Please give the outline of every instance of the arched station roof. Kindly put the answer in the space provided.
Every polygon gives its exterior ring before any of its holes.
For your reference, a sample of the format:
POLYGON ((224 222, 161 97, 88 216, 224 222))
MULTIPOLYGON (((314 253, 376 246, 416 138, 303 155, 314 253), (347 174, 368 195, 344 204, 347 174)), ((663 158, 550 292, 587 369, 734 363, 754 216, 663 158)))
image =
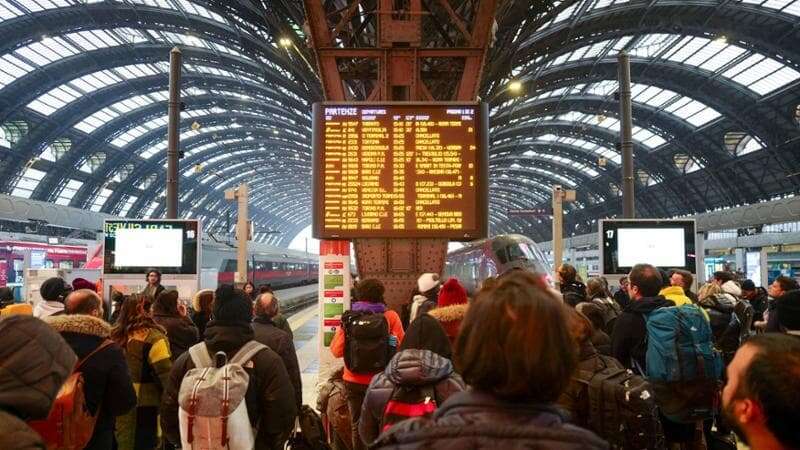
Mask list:
MULTIPOLYGON (((259 241, 285 246, 310 223, 311 103, 321 99, 321 90, 304 37, 302 1, 286 0, 4 0, 0 10, 0 192, 128 217, 160 217, 164 210, 169 49, 178 46, 183 54, 181 145, 180 197, 183 215, 203 218, 211 229, 224 228, 231 206, 222 191, 246 180, 253 187, 252 213, 259 241), (280 38, 291 38, 291 48, 281 47, 280 38)), ((550 218, 518 216, 513 210, 547 207, 554 183, 577 189, 579 200, 567 207, 567 234, 589 232, 597 218, 620 214, 619 103, 617 99, 617 54, 624 49, 631 55, 638 216, 672 217, 772 199, 800 191, 800 46, 800 0, 554 0, 546 4, 516 0, 500 3, 495 40, 483 78, 482 97, 491 107, 490 190, 490 232, 520 232, 542 240, 550 239, 550 218), (519 93, 508 89, 510 81, 522 82, 519 93)), ((331 9, 342 10, 349 4, 346 0, 331 0, 331 9)), ((366 17, 376 0, 361 0, 366 17)), ((465 0, 448 0, 456 12, 465 0)))

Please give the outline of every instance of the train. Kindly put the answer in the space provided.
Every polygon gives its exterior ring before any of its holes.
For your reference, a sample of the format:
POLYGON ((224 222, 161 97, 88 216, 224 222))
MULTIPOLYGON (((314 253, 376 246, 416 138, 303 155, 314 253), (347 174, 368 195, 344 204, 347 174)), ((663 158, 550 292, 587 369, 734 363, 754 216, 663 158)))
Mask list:
MULTIPOLYGON (((313 284, 317 282, 319 264, 317 255, 260 244, 254 244, 248 255, 248 280, 252 281, 257 287, 263 284, 268 284, 274 289, 280 289, 297 286, 313 284)), ((205 241, 202 245, 201 262, 201 267, 208 269, 217 269, 217 284, 233 283, 237 265, 236 248, 223 243, 205 241)))
POLYGON ((467 243, 464 247, 449 252, 446 259, 445 272, 445 277, 456 277, 464 286, 469 294, 473 295, 479 288, 483 280, 506 272, 513 269, 521 269, 543 274, 549 283, 553 282, 551 265, 545 256, 534 241, 525 236, 517 234, 506 234, 467 243))
POLYGON ((29 256, 31 266, 39 268, 73 269, 83 267, 87 260, 87 250, 86 246, 53 244, 34 242, 10 240, 0 240, 0 285, 23 283, 25 258, 29 256))

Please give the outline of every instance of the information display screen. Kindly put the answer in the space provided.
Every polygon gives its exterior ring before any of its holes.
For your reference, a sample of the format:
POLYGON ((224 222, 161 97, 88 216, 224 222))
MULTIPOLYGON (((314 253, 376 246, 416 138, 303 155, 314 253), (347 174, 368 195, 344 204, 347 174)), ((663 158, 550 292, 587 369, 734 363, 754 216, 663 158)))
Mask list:
POLYGON ((488 111, 486 105, 475 103, 410 103, 352 104, 323 103, 314 105, 314 238, 397 237, 438 237, 456 240, 470 240, 486 237, 488 216, 487 191, 488 111))
POLYGON ((695 222, 691 220, 602 220, 600 226, 603 267, 602 272, 606 274, 627 274, 635 264, 647 263, 663 269, 683 269, 696 274, 695 237, 695 222))
POLYGON ((104 225, 104 272, 114 274, 143 274, 149 268, 155 268, 166 274, 198 274, 199 221, 193 220, 134 220, 132 221, 106 221, 104 225))

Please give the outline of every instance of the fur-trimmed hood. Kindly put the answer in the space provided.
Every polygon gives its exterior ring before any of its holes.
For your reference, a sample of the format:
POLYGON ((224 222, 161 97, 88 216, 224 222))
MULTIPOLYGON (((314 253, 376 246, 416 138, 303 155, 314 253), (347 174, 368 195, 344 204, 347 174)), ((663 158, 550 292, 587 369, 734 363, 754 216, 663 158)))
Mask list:
POLYGON ((209 289, 202 289, 195 293, 192 299, 192 306, 195 312, 201 312, 200 297, 200 296, 204 294, 209 293, 213 294, 214 292, 213 290, 209 289))
POLYGON ((80 314, 67 315, 53 316, 47 318, 46 322, 54 328, 58 333, 75 333, 95 336, 101 338, 109 338, 111 331, 111 326, 101 319, 92 316, 80 314))
POLYGON ((464 304, 458 304, 437 308, 430 311, 429 314, 440 322, 454 322, 463 320, 470 304, 466 303, 464 304))

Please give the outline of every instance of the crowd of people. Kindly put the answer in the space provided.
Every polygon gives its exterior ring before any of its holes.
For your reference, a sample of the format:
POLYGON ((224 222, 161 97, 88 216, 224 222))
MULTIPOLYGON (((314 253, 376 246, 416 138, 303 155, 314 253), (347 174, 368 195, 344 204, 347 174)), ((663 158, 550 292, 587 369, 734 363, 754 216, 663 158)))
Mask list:
MULTIPOLYGON (((737 438, 753 450, 800 449, 800 435, 791 422, 800 412, 800 302, 800 286, 791 278, 779 276, 766 291, 727 272, 718 272, 695 293, 692 273, 643 264, 633 267, 613 295, 604 278, 580 279, 575 268, 565 264, 557 269, 559 293, 542 276, 518 269, 484 281, 471 299, 458 279, 423 273, 409 302, 395 311, 384 302, 385 286, 377 279, 361 280, 354 290, 355 297, 329 345, 332 355, 343 360, 343 369, 324 386, 320 400, 327 443, 338 449, 507 448, 584 449, 736 449, 737 438)), ((73 290, 60 279, 42 284, 43 305, 28 313, 5 315, 0 320, 0 449, 37 449, 49 444, 48 420, 78 370, 88 414, 95 418, 85 449, 191 449, 198 440, 206 448, 279 449, 292 442, 297 417, 303 409, 300 376, 293 340, 274 293, 248 285, 242 290, 229 285, 196 293, 192 306, 181 303, 175 290, 159 288, 159 277, 148 274, 149 287, 140 293, 111 298, 117 313, 109 324, 100 295, 88 288, 73 290)))
POLYGON ((181 412, 186 406, 179 404, 182 382, 196 365, 190 353, 201 344, 208 358, 218 358, 221 351, 229 361, 250 341, 260 345, 240 366, 245 367, 249 380, 241 397, 253 422, 247 425, 259 430, 254 440, 257 449, 282 449, 294 425, 302 400, 300 377, 295 349, 286 319, 281 316, 278 299, 268 286, 261 286, 262 294, 222 285, 216 291, 202 290, 196 293, 191 306, 180 302, 178 291, 161 287, 161 275, 156 269, 147 272, 147 287, 140 292, 124 295, 116 291, 110 296, 114 314, 107 314, 101 297, 93 284, 79 279, 70 284, 59 278, 47 279, 40 287, 41 301, 33 308, 20 308, 4 290, 0 330, 0 450, 68 448, 98 450, 166 450, 181 447, 181 412), (70 412, 71 404, 85 405, 84 411, 70 412), (79 387, 69 381, 76 374, 80 375, 79 387))

